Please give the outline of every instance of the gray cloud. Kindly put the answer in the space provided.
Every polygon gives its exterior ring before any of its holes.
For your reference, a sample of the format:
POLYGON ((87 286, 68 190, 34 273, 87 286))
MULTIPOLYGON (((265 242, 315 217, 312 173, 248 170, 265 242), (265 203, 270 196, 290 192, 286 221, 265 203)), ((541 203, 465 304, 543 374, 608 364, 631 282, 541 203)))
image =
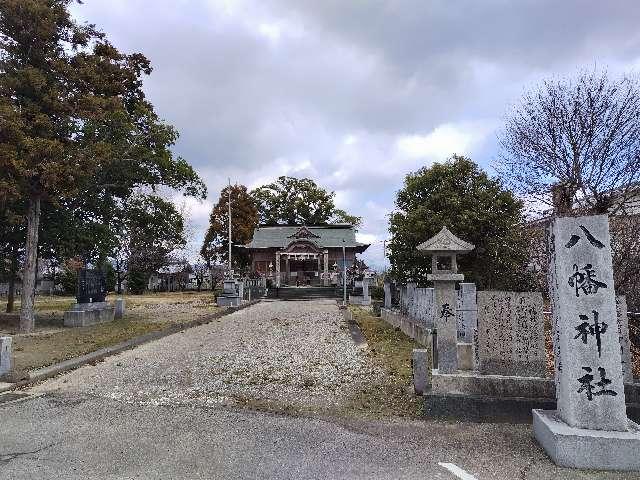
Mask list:
MULTIPOLYGON (((97 24, 121 50, 144 52, 154 64, 154 72, 144 85, 159 114, 182 133, 175 150, 195 166, 208 183, 212 203, 228 178, 252 186, 284 174, 313 176, 319 184, 336 191, 339 205, 365 218, 362 237, 377 241, 386 238, 386 213, 393 208, 393 197, 407 172, 456 153, 467 153, 486 167, 495 153, 495 132, 508 105, 517 100, 522 90, 546 76, 573 72, 578 68, 607 67, 616 72, 638 67, 640 4, 635 1, 459 1, 416 1, 259 0, 96 0, 72 8, 77 16, 97 24)), ((198 208, 192 207, 196 244, 206 223, 207 204, 198 208)), ((381 248, 375 247, 369 257, 374 264, 382 264, 381 248)))

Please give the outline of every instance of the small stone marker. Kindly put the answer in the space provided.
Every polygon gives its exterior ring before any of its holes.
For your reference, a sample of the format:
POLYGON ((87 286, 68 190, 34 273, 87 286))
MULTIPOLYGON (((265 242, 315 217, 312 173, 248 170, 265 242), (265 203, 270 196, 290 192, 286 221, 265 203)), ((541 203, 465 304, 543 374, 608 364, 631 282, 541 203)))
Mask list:
POLYGON ((478 305, 478 369, 481 374, 532 377, 546 377, 546 357, 544 335, 543 299, 540 292, 523 293, 495 291, 482 291, 477 293, 478 305))
POLYGON ((115 301, 115 313, 114 315, 116 319, 122 319, 124 315, 125 311, 125 299, 123 298, 117 298, 115 301))
POLYGON ((560 465, 580 468, 640 470, 640 427, 627 418, 620 343, 618 329, 608 216, 599 216, 555 218, 549 230, 549 288, 552 305, 557 407, 556 411, 533 410, 535 436, 555 462, 560 465))
POLYGON ((464 275, 457 273, 457 255, 470 252, 475 246, 458 238, 445 227, 438 234, 417 247, 421 251, 432 255, 432 273, 428 275, 427 279, 434 282, 435 294, 434 308, 437 333, 437 349, 438 373, 455 373, 458 369, 457 336, 457 317, 456 313, 457 303, 456 282, 464 280, 464 275))
POLYGON ((414 349, 412 353, 412 368, 414 388, 416 394, 421 395, 425 393, 430 387, 429 378, 429 351, 426 349, 414 349))
POLYGON ((631 345, 629 336, 628 317, 626 297, 624 296, 616 296, 616 303, 618 333, 621 351, 621 356, 623 376, 623 381, 626 383, 633 383, 633 374, 632 367, 633 367, 631 351, 631 345))
POLYGON ((0 378, 6 375, 10 375, 12 371, 12 337, 8 336, 3 336, 5 337, 0 337, 0 378))

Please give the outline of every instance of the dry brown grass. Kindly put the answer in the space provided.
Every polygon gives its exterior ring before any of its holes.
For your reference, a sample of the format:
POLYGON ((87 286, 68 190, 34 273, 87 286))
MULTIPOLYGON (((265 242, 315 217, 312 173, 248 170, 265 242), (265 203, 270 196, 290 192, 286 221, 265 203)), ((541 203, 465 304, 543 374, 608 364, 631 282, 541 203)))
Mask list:
POLYGON ((420 416, 422 404, 419 397, 414 394, 413 386, 411 360, 413 348, 425 348, 401 332, 364 309, 351 306, 354 318, 367 341, 368 348, 367 352, 372 361, 382 368, 386 375, 382 376, 369 385, 355 393, 350 404, 346 409, 366 417, 406 417, 415 418, 420 416))
MULTIPOLYGON (((185 293, 173 293, 151 294, 136 296, 125 296, 126 306, 125 318, 104 324, 79 328, 64 328, 63 323, 63 314, 76 300, 72 297, 39 297, 36 301, 37 318, 35 331, 28 335, 17 335, 16 330, 17 314, 11 317, 4 316, 5 323, 0 325, 0 334, 14 335, 14 360, 17 370, 28 370, 49 365, 107 347, 147 333, 166 329, 193 321, 205 321, 207 317, 220 310, 214 304, 211 292, 187 292, 185 293)), ((116 297, 110 296, 107 300, 111 301, 116 297)))

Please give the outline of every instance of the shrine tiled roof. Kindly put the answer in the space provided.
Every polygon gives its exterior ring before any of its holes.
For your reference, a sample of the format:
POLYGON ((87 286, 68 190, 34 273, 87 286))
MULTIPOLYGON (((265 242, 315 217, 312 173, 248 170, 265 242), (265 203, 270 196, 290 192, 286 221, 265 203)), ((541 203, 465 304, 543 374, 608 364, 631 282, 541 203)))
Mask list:
POLYGON ((363 251, 370 245, 362 243, 356 241, 355 229, 352 225, 342 224, 334 225, 321 225, 305 226, 297 225, 275 226, 260 226, 255 229, 252 241, 244 247, 250 249, 275 248, 285 248, 292 242, 298 240, 307 240, 322 248, 341 248, 344 246, 348 248, 357 248, 363 251))

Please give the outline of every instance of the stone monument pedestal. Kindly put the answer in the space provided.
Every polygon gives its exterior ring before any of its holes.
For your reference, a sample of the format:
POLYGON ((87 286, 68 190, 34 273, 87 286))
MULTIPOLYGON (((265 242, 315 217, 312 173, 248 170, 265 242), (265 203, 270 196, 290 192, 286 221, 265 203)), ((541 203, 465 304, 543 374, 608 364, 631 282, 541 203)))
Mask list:
POLYGON ((628 419, 629 431, 612 431, 594 430, 571 427, 557 417, 555 410, 541 410, 535 409, 532 411, 534 433, 537 440, 547 453, 557 465, 569 468, 618 470, 629 471, 640 470, 640 426, 628 419))
POLYGON ((217 296, 217 307, 235 307, 240 305, 242 300, 240 296, 236 291, 236 281, 232 279, 228 279, 223 281, 223 290, 222 294, 217 296))
POLYGON ((72 306, 71 310, 64 312, 64 327, 84 327, 109 322, 114 320, 115 311, 115 307, 107 302, 94 302, 92 303, 77 303, 72 306))
POLYGON ((371 299, 368 288, 369 282, 368 278, 363 280, 355 282, 354 289, 353 293, 349 295, 349 304, 356 305, 367 306, 371 305, 371 299))
POLYGON ((227 296, 221 295, 217 297, 217 306, 220 307, 232 307, 239 306, 240 304, 240 298, 238 295, 234 296, 227 296))

